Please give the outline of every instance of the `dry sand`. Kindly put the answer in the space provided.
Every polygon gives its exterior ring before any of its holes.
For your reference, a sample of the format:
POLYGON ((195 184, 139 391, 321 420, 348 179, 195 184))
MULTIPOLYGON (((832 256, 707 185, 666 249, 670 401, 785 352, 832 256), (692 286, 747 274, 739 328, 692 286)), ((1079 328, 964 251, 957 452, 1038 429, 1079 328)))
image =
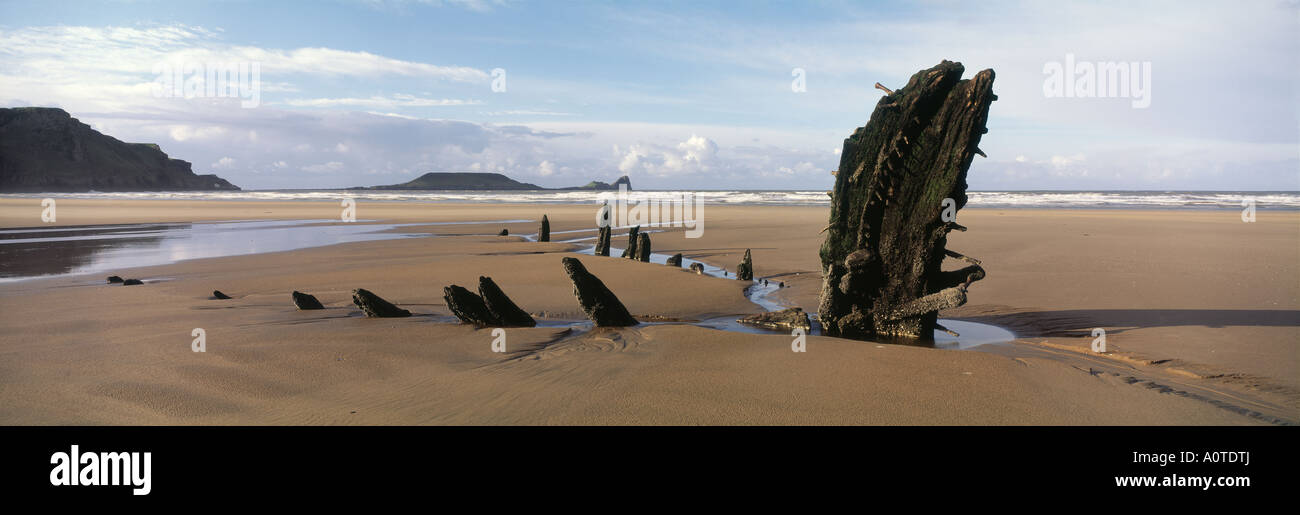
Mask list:
MULTIPOLYGON (((577 246, 492 236, 505 226, 514 234, 535 233, 536 223, 402 227, 400 231, 433 233, 435 237, 344 244, 278 253, 185 261, 170 265, 115 271, 118 276, 168 279, 136 287, 106 286, 100 274, 0 284, 0 424, 1259 424, 1300 422, 1300 214, 1259 211, 1257 223, 1241 223, 1237 211, 968 210, 958 217, 971 231, 953 234, 949 247, 984 261, 990 277, 972 286, 969 304, 942 316, 1002 325, 1018 332, 1016 344, 959 352, 809 336, 806 353, 790 352, 790 336, 732 333, 686 325, 654 325, 566 334, 559 328, 508 329, 506 354, 491 353, 492 331, 450 323, 440 289, 452 283, 474 288, 479 275, 489 275, 524 309, 558 319, 582 317, 559 261, 577 246), (407 319, 364 319, 350 303, 349 290, 366 288, 416 313, 407 319), (288 298, 292 289, 315 293, 328 309, 298 312, 288 298), (1106 329, 1109 355, 1088 355, 1092 327, 1106 329), (191 352, 192 329, 205 329, 207 353, 191 352), (213 288, 233 295, 233 300, 208 300, 213 288)), ((688 240, 679 229, 652 234, 655 253, 676 253, 733 269, 746 248, 753 248, 756 275, 788 283, 778 298, 814 312, 820 284, 817 253, 827 208, 706 206, 704 237, 688 240)), ((695 319, 757 312, 740 283, 627 260, 579 256, 640 317, 695 319)), ((341 207, 331 202, 120 201, 59 199, 58 225, 249 219, 337 219, 341 207)), ((357 208, 359 219, 403 222, 532 219, 548 214, 554 232, 594 226, 592 205, 545 205, 364 203, 357 208)), ((39 199, 0 199, 0 227, 41 226, 39 199)))

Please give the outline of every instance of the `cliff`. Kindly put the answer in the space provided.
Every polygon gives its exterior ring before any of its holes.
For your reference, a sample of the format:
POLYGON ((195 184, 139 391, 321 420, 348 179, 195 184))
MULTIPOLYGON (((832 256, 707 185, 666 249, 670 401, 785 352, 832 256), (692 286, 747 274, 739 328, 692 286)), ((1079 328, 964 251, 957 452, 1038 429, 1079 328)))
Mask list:
POLYGON ((238 187, 215 175, 195 175, 189 162, 171 158, 155 144, 126 143, 101 133, 72 117, 67 112, 57 108, 24 107, 20 108, 0 108, 0 191, 9 192, 154 191, 215 190, 238 190, 238 187))

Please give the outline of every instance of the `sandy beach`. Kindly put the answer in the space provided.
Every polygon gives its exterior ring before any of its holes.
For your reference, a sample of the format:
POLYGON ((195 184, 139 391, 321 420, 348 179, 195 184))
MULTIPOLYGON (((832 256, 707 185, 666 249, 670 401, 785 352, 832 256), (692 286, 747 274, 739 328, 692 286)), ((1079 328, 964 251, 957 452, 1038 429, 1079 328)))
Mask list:
MULTIPOLYGON (((791 337, 722 331, 690 325, 687 321, 760 312, 743 294, 745 284, 660 265, 574 254, 585 244, 526 242, 537 222, 409 226, 393 229, 431 237, 349 243, 274 253, 202 259, 112 272, 147 280, 141 287, 107 285, 102 274, 0 283, 0 422, 8 424, 1156 424, 1198 425, 1293 424, 1300 415, 1300 213, 1261 210, 1255 223, 1243 223, 1235 210, 1100 210, 966 209, 958 219, 971 230, 953 234, 948 247, 983 261, 989 277, 971 287, 969 303, 940 317, 997 325, 1016 332, 1015 343, 957 351, 809 336, 805 353, 791 352, 791 337), (442 298, 442 287, 455 283, 473 289, 480 275, 491 276, 522 308, 546 321, 583 318, 559 261, 577 256, 644 322, 638 327, 569 333, 557 326, 507 330, 507 353, 492 353, 492 331, 454 323, 442 298), (366 319, 349 301, 353 288, 366 288, 416 314, 404 319, 366 319), (297 311, 289 298, 294 289, 314 294, 327 306, 323 311, 297 311), (1093 328, 1106 330, 1108 354, 1090 354, 1093 328), (206 332, 206 353, 190 351, 195 327, 206 332), (233 296, 231 300, 210 300, 214 288, 233 296)), ((675 253, 733 270, 746 249, 752 249, 756 276, 787 284, 775 299, 815 313, 820 285, 818 253, 827 207, 709 206, 702 238, 688 239, 678 227, 651 234, 655 253, 675 253)), ((288 202, 59 199, 57 225, 258 220, 338 220, 337 202, 288 202)), ((424 223, 550 218, 553 232, 593 228, 592 205, 366 203, 358 206, 357 222, 424 223)), ((41 227, 39 199, 0 199, 0 227, 41 227)))

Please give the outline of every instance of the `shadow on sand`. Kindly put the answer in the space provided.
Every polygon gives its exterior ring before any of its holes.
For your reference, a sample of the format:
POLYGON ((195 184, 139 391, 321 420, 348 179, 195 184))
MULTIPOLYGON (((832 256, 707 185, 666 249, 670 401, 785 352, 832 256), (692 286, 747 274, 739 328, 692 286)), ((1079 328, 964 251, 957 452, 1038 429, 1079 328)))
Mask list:
POLYGON ((1101 327, 1113 335, 1131 329, 1159 327, 1195 326, 1211 328, 1220 328, 1233 326, 1295 327, 1300 326, 1300 310, 1221 310, 1199 309, 1097 309, 1090 310, 1029 311, 971 316, 952 316, 954 318, 1004 327, 1013 330, 1019 337, 1089 337, 1093 328, 1101 327))

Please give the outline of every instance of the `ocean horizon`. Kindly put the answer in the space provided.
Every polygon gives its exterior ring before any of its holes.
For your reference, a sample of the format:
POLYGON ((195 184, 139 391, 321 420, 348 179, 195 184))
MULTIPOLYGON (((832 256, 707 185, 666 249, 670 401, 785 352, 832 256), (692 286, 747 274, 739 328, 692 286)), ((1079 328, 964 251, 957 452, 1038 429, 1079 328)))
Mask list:
MULTIPOLYGON (((515 203, 562 204, 598 202, 602 195, 617 194, 617 191, 567 190, 358 190, 341 189, 272 189, 266 190, 214 191, 90 192, 0 193, 0 198, 53 198, 145 200, 296 201, 324 201, 348 198, 369 202, 458 203, 515 203)), ((1300 191, 1212 191, 1116 190, 1008 190, 1004 191, 967 191, 969 208, 1108 209, 1241 209, 1245 200, 1254 200, 1256 209, 1300 210, 1300 191)), ((823 190, 806 190, 682 189, 678 190, 645 189, 628 191, 633 197, 678 198, 689 193, 708 204, 737 205, 830 205, 830 198, 823 190)))

